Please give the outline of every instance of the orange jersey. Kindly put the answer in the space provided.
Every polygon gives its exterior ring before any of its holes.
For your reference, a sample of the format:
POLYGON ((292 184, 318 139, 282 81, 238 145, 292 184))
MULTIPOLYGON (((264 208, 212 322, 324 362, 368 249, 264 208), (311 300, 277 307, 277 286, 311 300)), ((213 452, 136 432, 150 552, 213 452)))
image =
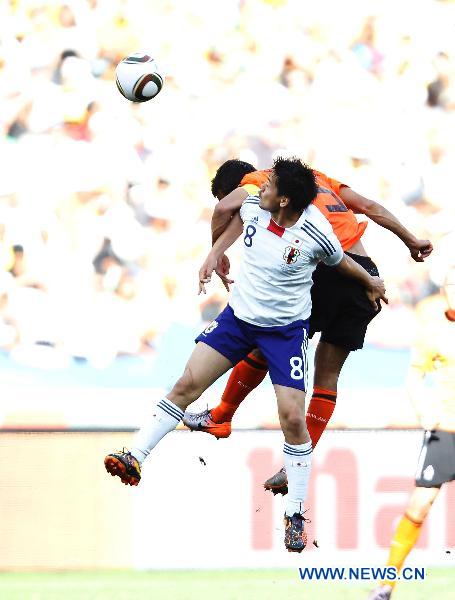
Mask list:
MULTIPOLYGON (((362 236, 367 226, 367 222, 358 222, 353 211, 347 208, 340 198, 340 190, 345 184, 333 179, 318 171, 314 171, 318 188, 318 193, 313 203, 331 223, 334 232, 342 246, 343 250, 349 250, 362 236)), ((270 170, 250 172, 241 180, 239 187, 243 188, 250 194, 256 194, 265 183, 270 175, 270 170)))
POLYGON ((270 175, 271 169, 267 169, 269 170, 256 171, 246 174, 241 181, 238 187, 244 188, 247 192, 249 194, 253 195, 258 193, 260 189, 267 181, 270 175))

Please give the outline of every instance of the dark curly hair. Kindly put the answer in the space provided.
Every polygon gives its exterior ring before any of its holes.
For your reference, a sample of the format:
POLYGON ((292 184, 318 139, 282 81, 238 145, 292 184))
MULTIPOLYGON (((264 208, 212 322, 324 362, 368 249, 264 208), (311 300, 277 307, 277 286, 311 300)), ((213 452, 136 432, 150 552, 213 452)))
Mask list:
POLYGON ((238 186, 245 175, 258 170, 249 163, 236 159, 230 159, 223 163, 218 169, 211 183, 211 189, 213 196, 217 197, 221 194, 224 196, 230 193, 238 186))
POLYGON ((302 212, 310 205, 317 195, 317 186, 314 172, 311 168, 296 157, 286 158, 278 157, 273 164, 272 172, 275 174, 275 178, 278 195, 289 198, 291 208, 297 212, 302 212))

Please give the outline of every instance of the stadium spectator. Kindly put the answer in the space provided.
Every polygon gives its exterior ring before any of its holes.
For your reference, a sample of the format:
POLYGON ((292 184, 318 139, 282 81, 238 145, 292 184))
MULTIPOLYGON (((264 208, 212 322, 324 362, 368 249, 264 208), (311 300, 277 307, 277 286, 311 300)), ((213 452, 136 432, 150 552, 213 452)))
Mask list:
MULTIPOLYGON (((351 0, 337 8, 327 0, 308 7, 303 16, 298 0, 271 2, 226 0, 213 12, 208 1, 182 3, 135 0, 14 1, 0 8, 0 150, 2 177, 0 184, 0 265, 4 276, 26 268, 36 280, 35 290, 49 315, 66 300, 57 324, 46 334, 72 355, 82 353, 77 324, 96 322, 101 304, 109 306, 112 349, 100 351, 100 364, 123 353, 139 354, 160 343, 161 333, 173 322, 196 326, 213 314, 212 306, 188 295, 191 270, 207 252, 208 222, 213 201, 207 193, 210 177, 225 159, 237 156, 264 167, 284 148, 378 200, 411 225, 419 236, 434 239, 436 250, 454 217, 454 205, 444 186, 455 158, 454 71, 451 59, 453 3, 432 1, 414 9, 405 29, 399 27, 395 7, 382 7, 379 14, 371 0, 360 7, 351 0), (127 103, 117 92, 112 78, 117 61, 127 53, 150 44, 150 22, 154 23, 153 48, 167 76, 162 95, 144 106, 127 103), (122 323, 114 315, 120 305, 145 321, 137 326, 134 341, 125 342, 122 323), (432 7, 432 31, 425 26, 428 4, 432 7), (260 86, 266 102, 258 102, 254 90, 260 86), (274 45, 265 34, 273 26, 274 45), (70 317, 72 327, 61 324, 70 317)), ((416 303, 438 288, 431 271, 419 274, 404 252, 397 252, 371 227, 366 239, 372 254, 388 277, 391 305, 371 331, 369 341, 385 347, 410 344, 416 303), (405 329, 399 341, 393 333, 397 320, 405 329)), ((14 310, 14 325, 19 333, 28 329, 35 294, 22 292, 21 310, 14 310)), ((16 275, 0 309, 1 318, 21 284, 16 275)), ((22 334, 8 337, 10 349, 24 342, 22 334)), ((90 330, 83 354, 96 336, 96 327, 90 330)), ((223 297, 221 290, 212 301, 217 308, 223 297)))

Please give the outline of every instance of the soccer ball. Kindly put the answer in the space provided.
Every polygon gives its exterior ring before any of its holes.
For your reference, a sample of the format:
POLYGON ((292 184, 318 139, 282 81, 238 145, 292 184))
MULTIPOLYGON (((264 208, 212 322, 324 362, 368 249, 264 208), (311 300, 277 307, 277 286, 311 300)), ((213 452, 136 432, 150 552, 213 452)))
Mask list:
POLYGON ((148 54, 140 52, 129 55, 120 61, 116 68, 116 82, 119 92, 127 99, 134 102, 145 102, 155 97, 162 89, 164 78, 160 72, 154 59, 148 54))

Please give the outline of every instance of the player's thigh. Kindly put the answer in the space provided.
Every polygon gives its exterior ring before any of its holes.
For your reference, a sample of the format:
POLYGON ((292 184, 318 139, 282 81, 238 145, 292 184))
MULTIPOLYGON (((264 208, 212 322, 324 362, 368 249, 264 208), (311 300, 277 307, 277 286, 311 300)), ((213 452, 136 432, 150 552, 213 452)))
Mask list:
POLYGON ((314 385, 329 389, 335 389, 339 375, 346 360, 350 352, 348 349, 327 342, 319 341, 315 352, 314 369, 314 385))
POLYGON ((231 307, 228 305, 201 333, 194 341, 201 342, 215 350, 230 361, 234 365, 244 358, 255 346, 254 340, 251 337, 249 329, 243 322, 236 318, 231 307))
POLYGON ((418 521, 423 521, 426 517, 433 503, 440 491, 440 487, 426 487, 416 486, 410 496, 407 507, 406 512, 411 519, 418 521))
POLYGON ((200 394, 213 384, 216 380, 233 366, 232 362, 215 349, 203 342, 198 342, 195 347, 186 365, 182 376, 177 382, 171 392, 171 397, 173 394, 186 393, 191 394, 198 393, 200 394))
POLYGON ((308 322, 300 320, 285 326, 259 329, 255 331, 255 341, 266 359, 269 369, 270 379, 274 385, 287 387, 306 392, 308 384, 308 322))

